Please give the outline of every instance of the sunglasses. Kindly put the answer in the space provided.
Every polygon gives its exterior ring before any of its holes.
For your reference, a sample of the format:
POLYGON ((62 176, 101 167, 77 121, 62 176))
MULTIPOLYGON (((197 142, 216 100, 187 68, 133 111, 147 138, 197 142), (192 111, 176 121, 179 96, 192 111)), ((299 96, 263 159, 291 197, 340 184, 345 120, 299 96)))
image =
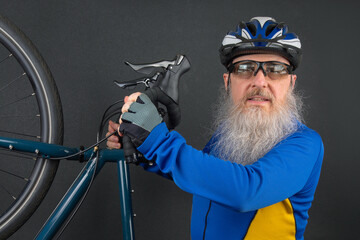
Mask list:
POLYGON ((271 61, 261 62, 249 60, 245 60, 243 61, 239 61, 231 64, 228 68, 229 73, 232 73, 242 79, 250 79, 258 73, 260 69, 263 71, 265 77, 269 77, 272 80, 278 80, 286 78, 290 74, 292 74, 292 66, 281 62, 275 61, 271 61))

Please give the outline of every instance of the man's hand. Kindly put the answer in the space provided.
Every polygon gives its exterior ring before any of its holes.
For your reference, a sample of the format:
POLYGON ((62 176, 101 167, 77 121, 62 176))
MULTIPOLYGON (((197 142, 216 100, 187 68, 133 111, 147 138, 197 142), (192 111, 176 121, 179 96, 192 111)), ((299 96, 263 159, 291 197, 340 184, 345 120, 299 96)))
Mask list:
POLYGON ((140 146, 154 128, 163 121, 163 120, 157 109, 146 94, 142 94, 138 92, 131 95, 127 98, 125 98, 125 103, 122 109, 123 113, 120 118, 120 132, 128 135, 136 147, 140 146))
MULTIPOLYGON (((124 101, 125 103, 122 108, 122 113, 127 112, 132 102, 135 102, 137 97, 142 93, 139 92, 135 92, 137 93, 134 93, 129 96, 125 96, 124 101)), ((112 135, 114 136, 109 137, 106 144, 109 149, 119 149, 122 147, 118 136, 112 135)), ((118 131, 119 135, 121 136, 123 135, 119 130, 120 124, 114 122, 110 120, 109 123, 108 127, 108 131, 106 135, 106 137, 108 136, 115 131, 118 131)), ((120 116, 119 122, 121 123, 121 118, 120 116)))
MULTIPOLYGON (((120 141, 118 136, 113 135, 107 139, 107 143, 106 144, 109 149, 120 149, 121 147, 120 141)), ((108 131, 106 135, 107 136, 108 136, 115 131, 118 131, 120 124, 118 124, 110 120, 109 122, 108 131)), ((121 132, 120 134, 119 132, 120 136, 122 136, 121 132)))
MULTIPOLYGON (((141 95, 141 92, 136 92, 134 93, 129 96, 125 96, 124 100, 124 104, 122 108, 122 113, 128 112, 128 110, 130 106, 133 102, 135 102, 139 95, 141 95)), ((119 121, 120 125, 122 123, 121 116, 120 117, 119 121)))

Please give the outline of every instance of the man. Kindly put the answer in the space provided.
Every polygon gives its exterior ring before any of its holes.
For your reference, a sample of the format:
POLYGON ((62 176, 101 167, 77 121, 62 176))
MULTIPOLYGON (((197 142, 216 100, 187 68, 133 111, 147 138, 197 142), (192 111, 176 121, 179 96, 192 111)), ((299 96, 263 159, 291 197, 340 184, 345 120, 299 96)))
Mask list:
MULTIPOLYGON (((287 26, 267 17, 255 17, 247 23, 241 22, 235 32, 229 32, 224 38, 220 52, 221 61, 229 71, 223 75, 225 90, 219 100, 215 124, 217 129, 203 151, 199 151, 186 144, 184 139, 175 131, 169 132, 165 124, 154 106, 145 94, 136 93, 126 97, 122 115, 120 119, 120 131, 129 135, 147 159, 155 160, 156 164, 150 170, 158 169, 172 178, 176 185, 185 191, 193 194, 193 201, 191 235, 193 239, 302 239, 308 219, 308 214, 318 181, 323 157, 323 143, 318 134, 301 123, 301 101, 294 91, 295 82, 297 78, 293 71, 298 67, 301 56, 301 42, 295 34, 287 32, 287 26)), ((107 143, 110 148, 120 148, 117 137, 111 137, 107 143)), ((110 121, 109 132, 118 129, 118 125, 110 121)))

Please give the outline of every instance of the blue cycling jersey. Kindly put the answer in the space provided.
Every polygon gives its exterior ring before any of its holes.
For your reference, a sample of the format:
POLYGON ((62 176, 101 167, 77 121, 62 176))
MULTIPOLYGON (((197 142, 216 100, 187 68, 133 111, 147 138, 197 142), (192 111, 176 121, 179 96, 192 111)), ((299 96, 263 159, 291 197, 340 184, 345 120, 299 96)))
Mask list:
POLYGON ((318 134, 304 125, 300 125, 297 131, 279 143, 263 157, 251 165, 246 166, 217 158, 215 153, 211 152, 211 144, 217 140, 213 137, 202 152, 188 145, 183 137, 175 131, 169 132, 165 124, 162 123, 155 127, 146 140, 138 149, 148 159, 156 159, 156 166, 148 170, 153 171, 159 168, 162 173, 171 177, 177 186, 183 190, 193 194, 193 204, 191 226, 191 236, 193 240, 204 239, 302 239, 308 219, 308 211, 311 205, 319 178, 324 151, 322 141, 318 134))

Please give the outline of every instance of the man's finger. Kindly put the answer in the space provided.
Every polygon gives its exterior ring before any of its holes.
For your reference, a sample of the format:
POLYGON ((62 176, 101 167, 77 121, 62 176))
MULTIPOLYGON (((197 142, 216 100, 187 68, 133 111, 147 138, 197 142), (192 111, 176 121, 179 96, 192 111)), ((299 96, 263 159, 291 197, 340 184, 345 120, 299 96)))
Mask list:
POLYGON ((122 108, 122 113, 127 112, 130 106, 133 102, 135 102, 139 95, 141 95, 141 92, 137 92, 132 94, 131 95, 124 98, 125 103, 122 108))
POLYGON ((114 122, 110 120, 112 122, 110 123, 113 130, 116 130, 119 126, 120 124, 116 122, 114 122))
POLYGON ((122 109, 122 113, 128 112, 128 110, 130 106, 133 102, 129 101, 123 105, 122 109))
POLYGON ((113 135, 107 139, 108 141, 112 142, 119 143, 119 138, 116 136, 113 135))
POLYGON ((119 124, 116 123, 110 120, 109 121, 108 130, 109 132, 113 132, 113 131, 117 130, 117 129, 119 125, 119 124))
MULTIPOLYGON (((123 123, 122 122, 122 115, 124 114, 121 114, 119 119, 119 123, 120 125, 119 126, 123 123)), ((119 133, 119 127, 117 129, 119 133)))
POLYGON ((109 149, 120 149, 121 148, 121 144, 119 143, 118 143, 107 141, 107 143, 106 144, 109 149))
POLYGON ((128 97, 127 102, 135 102, 139 95, 141 95, 141 92, 136 92, 132 94, 128 97))

